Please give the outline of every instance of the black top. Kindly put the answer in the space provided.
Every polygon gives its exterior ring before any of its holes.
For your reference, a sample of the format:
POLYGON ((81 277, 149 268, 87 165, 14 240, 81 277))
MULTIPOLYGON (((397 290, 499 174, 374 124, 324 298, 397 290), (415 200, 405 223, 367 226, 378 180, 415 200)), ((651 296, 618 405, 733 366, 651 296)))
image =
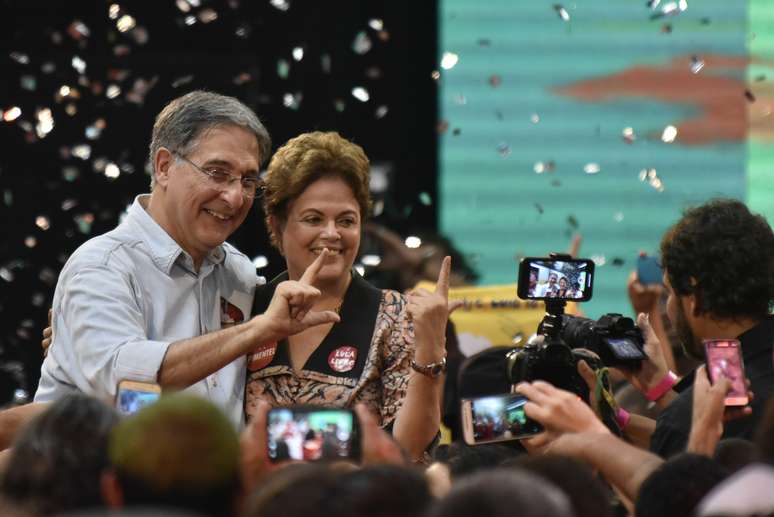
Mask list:
MULTIPOLYGON (((774 394, 774 316, 770 316, 738 337, 741 344, 746 376, 750 383, 750 389, 755 394, 751 404, 753 415, 724 423, 724 433, 722 438, 738 438, 751 439, 769 398, 774 394)), ((678 396, 659 416, 655 430, 651 438, 650 450, 666 458, 684 451, 688 441, 692 416, 693 384, 695 371, 677 383, 674 389, 679 392, 678 396)))
MULTIPOLYGON (((372 340, 375 322, 382 298, 381 290, 372 286, 354 271, 351 281, 344 298, 339 312, 342 323, 334 325, 317 348, 312 352, 302 369, 316 372, 333 377, 356 380, 361 377, 372 340), (347 362, 354 358, 354 364, 347 362)), ((279 283, 288 280, 288 273, 284 272, 265 285, 257 287, 253 307, 253 316, 265 312, 279 283)), ((291 367, 287 338, 279 342, 273 359, 262 368, 280 366, 291 367)))

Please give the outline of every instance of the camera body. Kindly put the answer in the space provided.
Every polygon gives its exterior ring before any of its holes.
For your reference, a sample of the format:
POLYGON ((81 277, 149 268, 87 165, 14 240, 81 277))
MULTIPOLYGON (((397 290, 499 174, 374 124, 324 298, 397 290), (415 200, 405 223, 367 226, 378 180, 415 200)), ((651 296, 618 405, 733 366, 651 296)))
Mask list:
POLYGON ((643 360, 647 358, 644 349, 644 339, 641 331, 635 324, 632 319, 616 313, 610 313, 602 316, 596 321, 585 318, 563 315, 561 338, 571 349, 584 348, 593 352, 601 359, 602 364, 609 367, 619 367, 635 371, 639 369, 643 360))

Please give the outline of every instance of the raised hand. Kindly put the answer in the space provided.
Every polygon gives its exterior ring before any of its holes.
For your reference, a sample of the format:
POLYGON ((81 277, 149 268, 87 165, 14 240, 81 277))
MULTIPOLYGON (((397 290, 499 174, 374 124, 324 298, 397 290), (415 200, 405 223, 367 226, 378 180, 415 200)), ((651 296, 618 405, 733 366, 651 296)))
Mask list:
POLYGON ((282 339, 316 325, 340 322, 339 314, 333 311, 313 311, 312 307, 322 293, 314 285, 318 274, 328 254, 326 247, 315 260, 305 271, 301 278, 297 281, 286 281, 278 284, 269 306, 264 314, 268 319, 277 340, 282 339))
POLYGON ((445 342, 446 328, 449 312, 458 306, 458 302, 453 302, 451 308, 448 300, 449 278, 451 267, 451 257, 448 256, 444 258, 434 292, 432 293, 424 289, 418 289, 409 294, 407 310, 409 317, 413 320, 416 345, 415 360, 421 364, 433 363, 441 360, 445 353, 445 342))
POLYGON ((663 354, 662 348, 657 337, 650 324, 648 316, 640 312, 637 319, 637 324, 642 331, 645 341, 644 350, 647 356, 646 360, 642 361, 642 366, 640 370, 636 372, 630 371, 622 368, 618 370, 632 383, 642 394, 646 393, 658 384, 668 374, 669 370, 663 354))
POLYGON ((592 409, 573 393, 557 388, 545 381, 535 381, 531 383, 520 383, 515 390, 529 399, 524 408, 526 415, 541 423, 547 430, 557 433, 590 431, 604 433, 609 433, 607 427, 597 418, 592 409))

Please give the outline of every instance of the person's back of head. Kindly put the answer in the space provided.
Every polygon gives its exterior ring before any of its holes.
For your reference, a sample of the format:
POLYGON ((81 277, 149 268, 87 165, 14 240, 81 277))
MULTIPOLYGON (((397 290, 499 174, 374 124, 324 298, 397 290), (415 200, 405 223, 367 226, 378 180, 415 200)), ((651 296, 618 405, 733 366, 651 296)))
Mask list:
POLYGON ((185 394, 177 394, 164 397, 121 422, 111 435, 109 451, 119 495, 111 501, 113 505, 185 508, 207 515, 228 515, 233 513, 240 487, 239 468, 239 444, 236 432, 227 418, 217 407, 205 400, 185 394))
POLYGON ((705 456, 687 453, 675 456, 657 468, 641 485, 636 502, 636 516, 641 517, 683 517, 692 514, 701 500, 714 487, 721 482, 728 476, 728 471, 724 467, 714 460, 705 456))
POLYGON ((470 446, 461 441, 451 443, 444 452, 445 456, 444 462, 448 465, 451 476, 453 480, 481 471, 490 470, 499 466, 504 461, 525 454, 524 450, 502 444, 486 444, 470 446))
POLYGON ((552 455, 536 456, 527 455, 504 462, 503 467, 512 467, 522 469, 537 475, 552 483, 566 494, 569 498, 576 517, 612 517, 611 494, 601 481, 595 477, 591 469, 586 465, 572 458, 552 455))
POLYGON ((748 440, 739 438, 729 438, 719 441, 715 449, 714 458, 717 462, 728 470, 729 474, 733 474, 748 465, 757 461, 759 456, 756 444, 748 440))
POLYGON ((379 465, 352 471, 339 476, 334 497, 331 515, 338 517, 421 517, 430 505, 432 498, 425 478, 420 471, 403 467, 387 465, 379 465))
POLYGON ((489 471, 476 473, 456 483, 447 496, 436 503, 428 513, 428 517, 466 517, 478 515, 490 517, 543 517, 549 515, 553 517, 570 517, 574 515, 568 498, 561 490, 543 479, 531 473, 509 469, 500 468, 489 471))
POLYGON ((752 213, 741 201, 730 199, 715 199, 697 207, 687 210, 679 221, 666 232, 661 243, 661 260, 673 290, 678 295, 685 296, 691 294, 698 295, 697 314, 708 314, 719 319, 730 319, 740 317, 764 318, 769 312, 770 301, 774 298, 774 233, 764 217, 752 213))
POLYGON ((119 418, 114 410, 97 399, 81 394, 69 394, 56 401, 27 425, 14 442, 0 486, 0 491, 9 502, 29 511, 41 515, 81 508, 97 507, 102 505, 99 487, 102 472, 108 465, 107 447, 109 434, 119 418))
POLYGON ((275 472, 269 477, 249 496, 243 517, 312 517, 316 515, 329 515, 332 501, 332 494, 335 488, 339 474, 322 464, 307 463, 290 464, 275 472))

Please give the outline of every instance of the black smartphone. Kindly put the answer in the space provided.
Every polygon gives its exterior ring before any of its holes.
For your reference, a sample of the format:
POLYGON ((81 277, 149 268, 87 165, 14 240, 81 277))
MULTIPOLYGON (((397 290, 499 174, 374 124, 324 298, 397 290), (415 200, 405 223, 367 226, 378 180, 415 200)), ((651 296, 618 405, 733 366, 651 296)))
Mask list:
POLYGON ((267 421, 268 441, 268 454, 271 461, 275 462, 289 460, 312 461, 351 459, 357 461, 361 455, 359 426, 356 416, 352 410, 303 406, 274 408, 270 410, 267 421))
POLYGON ((705 349, 706 365, 710 382, 714 384, 719 378, 726 377, 731 383, 731 387, 725 398, 725 406, 746 406, 749 402, 746 377, 744 371, 744 364, 739 341, 734 339, 711 339, 703 341, 705 349))
POLYGON ((658 260, 657 257, 647 255, 643 253, 638 256, 637 263, 637 280, 643 285, 648 285, 661 284, 663 280, 663 272, 658 260))
POLYGON ((461 400, 461 411, 464 442, 471 445, 517 440, 535 435, 543 431, 543 427, 536 421, 528 418, 524 410, 524 406, 529 399, 521 395, 511 393, 467 399, 461 400))
POLYGON ((560 300, 587 301, 591 299, 593 288, 594 262, 589 259, 555 259, 543 257, 529 257, 521 260, 519 267, 518 285, 517 294, 522 299, 538 300, 555 299, 560 300))
POLYGON ((161 388, 158 384, 125 380, 121 380, 118 385, 116 396, 116 408, 121 415, 130 415, 140 410, 140 409, 157 401, 161 394, 161 388))

